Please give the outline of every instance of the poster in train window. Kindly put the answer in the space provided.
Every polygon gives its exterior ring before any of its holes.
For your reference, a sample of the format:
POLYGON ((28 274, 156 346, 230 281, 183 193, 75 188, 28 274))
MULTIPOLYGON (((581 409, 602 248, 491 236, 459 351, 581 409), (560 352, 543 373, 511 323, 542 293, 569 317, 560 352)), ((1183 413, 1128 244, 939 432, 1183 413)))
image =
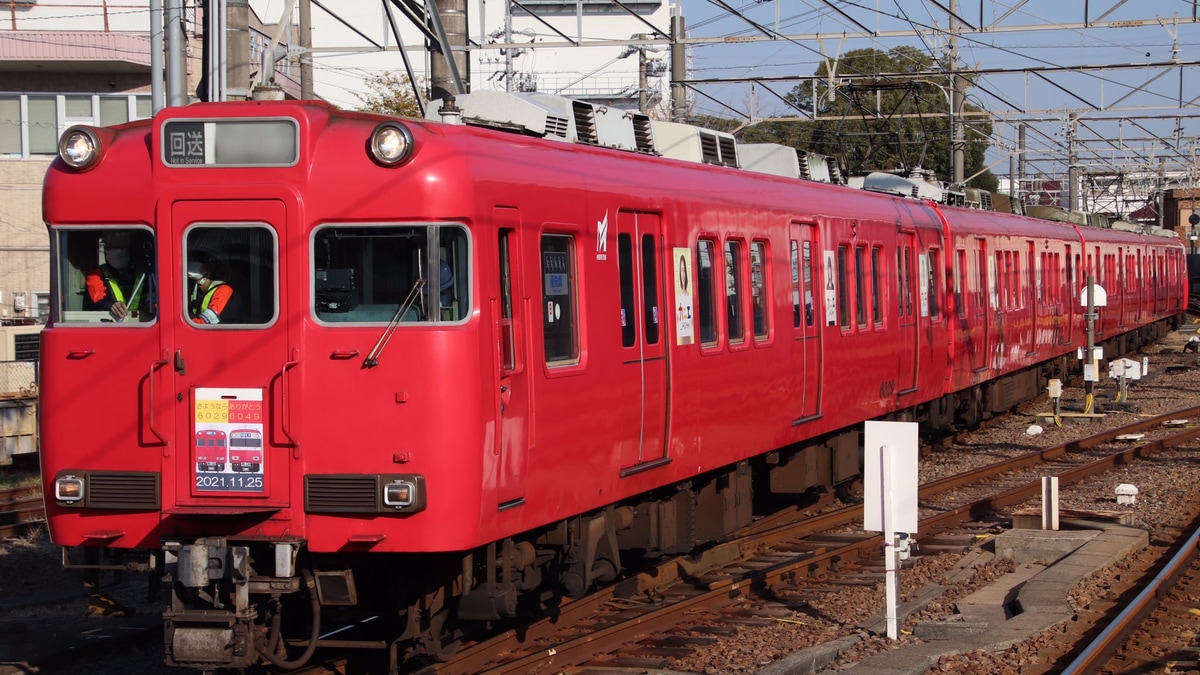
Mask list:
POLYGON ((263 390, 256 388, 197 388, 195 395, 193 418, 194 429, 191 460, 194 472, 193 494, 234 492, 241 493, 260 493, 264 491, 264 428, 263 390))
POLYGON ((676 333, 677 345, 690 345, 695 341, 693 310, 693 275, 689 248, 673 248, 673 254, 675 275, 675 296, 676 333))

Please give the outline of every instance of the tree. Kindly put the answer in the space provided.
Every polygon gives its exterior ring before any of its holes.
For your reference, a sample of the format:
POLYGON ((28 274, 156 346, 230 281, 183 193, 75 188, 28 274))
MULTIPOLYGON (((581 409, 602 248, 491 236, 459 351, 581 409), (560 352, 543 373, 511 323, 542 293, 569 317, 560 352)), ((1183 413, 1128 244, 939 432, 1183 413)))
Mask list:
POLYGON ((370 91, 366 95, 355 94, 363 104, 360 110, 398 116, 413 117, 421 117, 420 109, 410 79, 405 75, 390 71, 366 78, 364 82, 370 91))
MULTIPOLYGON (((774 142, 838 157, 847 173, 858 174, 873 170, 906 171, 918 167, 931 170, 942 180, 952 179, 949 109, 944 71, 930 56, 911 46, 901 46, 886 52, 872 48, 850 51, 837 61, 831 82, 828 63, 821 64, 815 73, 817 80, 799 85, 786 95, 787 102, 818 117, 838 119, 779 121, 758 124, 740 133, 743 142, 774 142), (881 77, 843 81, 838 78, 850 75, 877 75, 881 77), (886 77, 882 75, 900 73, 901 77, 886 77)), ((983 168, 992 125, 985 117, 965 115, 964 173, 967 177, 983 170, 967 185, 995 191, 998 184, 996 176, 983 168)), ((978 106, 963 104, 964 113, 983 112, 978 106)))

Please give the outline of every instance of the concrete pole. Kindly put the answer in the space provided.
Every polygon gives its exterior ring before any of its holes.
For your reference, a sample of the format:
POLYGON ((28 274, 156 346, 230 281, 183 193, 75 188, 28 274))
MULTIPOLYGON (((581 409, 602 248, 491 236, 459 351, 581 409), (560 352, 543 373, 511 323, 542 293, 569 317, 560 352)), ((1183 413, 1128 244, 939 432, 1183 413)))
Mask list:
POLYGON ((1076 211, 1080 209, 1079 190, 1080 185, 1077 152, 1077 113, 1069 113, 1067 134, 1068 148, 1068 201, 1067 210, 1076 211))
POLYGON ((164 30, 166 38, 167 88, 167 106, 172 107, 186 106, 186 62, 184 50, 183 31, 183 0, 167 0, 167 12, 164 30))
POLYGON ((164 53, 163 24, 163 9, 161 0, 150 0, 150 26, 151 46, 150 50, 151 66, 152 107, 154 114, 163 109, 165 100, 164 93, 163 60, 164 53))
POLYGON ((226 67, 225 100, 246 100, 249 96, 250 73, 249 5, 248 0, 226 0, 227 18, 225 49, 226 67))
POLYGON ((298 39, 300 47, 305 50, 300 56, 301 100, 314 100, 313 65, 311 50, 312 44, 311 27, 311 5, 310 0, 300 0, 299 7, 299 34, 298 39))
POLYGON ((685 22, 681 12, 672 16, 671 32, 672 36, 671 59, 671 86, 672 94, 671 115, 672 121, 681 122, 686 121, 687 114, 686 91, 682 82, 687 77, 686 56, 686 48, 682 41, 685 37, 685 22))
POLYGON ((431 100, 440 100, 452 95, 469 92, 469 73, 466 50, 468 34, 468 28, 466 0, 437 0, 434 4, 434 14, 429 16, 439 40, 430 53, 431 100))
MULTIPOLYGON (((646 54, 646 50, 644 45, 640 45, 638 49, 639 59, 639 110, 643 113, 647 113, 649 97, 648 90, 648 77, 647 73, 648 61, 646 54)), ((634 37, 640 39, 646 39, 647 34, 639 34, 634 37)))
POLYGON ((965 179, 965 131, 962 118, 963 102, 963 81, 957 70, 958 54, 957 36, 961 28, 957 15, 957 0, 950 0, 949 5, 950 19, 950 58, 951 78, 952 136, 952 152, 953 184, 962 185, 965 179))

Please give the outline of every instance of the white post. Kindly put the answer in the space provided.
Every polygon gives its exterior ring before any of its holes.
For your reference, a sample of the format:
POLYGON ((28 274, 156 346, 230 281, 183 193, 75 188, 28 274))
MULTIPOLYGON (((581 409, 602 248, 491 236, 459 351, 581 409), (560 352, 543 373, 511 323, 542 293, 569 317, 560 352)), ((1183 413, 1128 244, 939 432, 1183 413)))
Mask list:
POLYGON ((1058 476, 1042 477, 1042 498, 1043 502, 1042 517, 1042 529, 1055 531, 1059 530, 1058 476))
POLYGON ((886 625, 888 638, 894 640, 898 638, 898 552, 896 546, 897 535, 895 526, 896 516, 895 490, 890 489, 889 480, 893 477, 892 456, 888 445, 882 445, 879 450, 881 457, 881 487, 884 498, 883 521, 883 535, 885 539, 886 625))

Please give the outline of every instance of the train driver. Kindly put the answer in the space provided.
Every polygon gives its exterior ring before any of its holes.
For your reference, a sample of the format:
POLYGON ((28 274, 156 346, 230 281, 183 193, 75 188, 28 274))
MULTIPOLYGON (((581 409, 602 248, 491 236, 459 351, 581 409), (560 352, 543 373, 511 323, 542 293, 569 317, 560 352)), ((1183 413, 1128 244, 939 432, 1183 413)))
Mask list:
POLYGON ((108 311, 114 320, 120 322, 131 316, 136 319, 144 300, 151 293, 148 264, 140 264, 133 258, 134 236, 126 230, 104 234, 101 239, 103 246, 105 262, 89 272, 86 277, 87 295, 91 309, 108 311))
POLYGON ((188 276, 194 283, 190 296, 189 309, 189 318, 196 324, 216 324, 221 322, 221 315, 226 309, 234 293, 232 287, 223 279, 228 277, 225 266, 220 260, 210 259, 203 262, 189 263, 188 276))

